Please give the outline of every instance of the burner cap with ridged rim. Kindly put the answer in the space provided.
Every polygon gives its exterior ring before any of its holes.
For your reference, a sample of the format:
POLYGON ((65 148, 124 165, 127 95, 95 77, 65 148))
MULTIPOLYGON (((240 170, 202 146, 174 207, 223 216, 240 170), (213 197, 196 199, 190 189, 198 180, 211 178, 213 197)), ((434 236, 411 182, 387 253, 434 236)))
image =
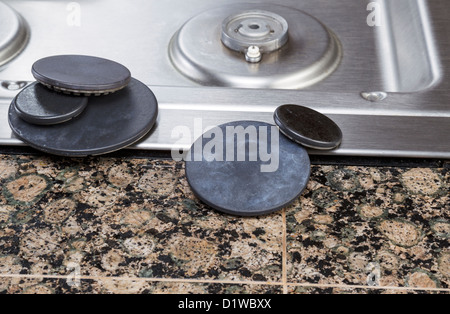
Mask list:
POLYGON ((62 55, 49 57, 39 60, 32 65, 32 73, 36 80, 50 88, 63 92, 74 94, 79 94, 88 96, 93 95, 103 95, 115 92, 127 86, 131 79, 131 73, 126 67, 116 62, 107 59, 90 56, 76 55, 62 55))

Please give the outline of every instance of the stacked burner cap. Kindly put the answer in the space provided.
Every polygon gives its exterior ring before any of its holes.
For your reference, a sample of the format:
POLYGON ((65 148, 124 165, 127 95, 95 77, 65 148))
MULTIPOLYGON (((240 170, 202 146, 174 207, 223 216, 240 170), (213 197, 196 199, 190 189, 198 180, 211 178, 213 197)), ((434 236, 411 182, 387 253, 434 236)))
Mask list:
POLYGON ((88 97, 69 97, 63 94, 50 91, 43 85, 35 82, 22 91, 13 101, 13 106, 17 115, 28 123, 39 125, 53 125, 66 122, 79 115, 84 111, 88 103, 88 97))
POLYGON ((54 90, 70 94, 91 96, 92 95, 103 95, 115 92, 126 87, 131 79, 131 73, 125 66, 113 61, 96 57, 77 55, 64 55, 62 56, 55 56, 42 59, 36 62, 32 67, 32 73, 36 80, 42 84, 54 90))
POLYGON ((56 155, 77 157, 109 153, 126 147, 133 144, 150 132, 156 122, 158 111, 157 101, 153 93, 146 85, 131 77, 131 73, 125 66, 113 61, 96 57, 75 55, 52 56, 39 60, 32 66, 32 72, 37 81, 28 86, 18 94, 12 102, 9 111, 9 124, 14 134, 20 139, 36 149, 56 155))

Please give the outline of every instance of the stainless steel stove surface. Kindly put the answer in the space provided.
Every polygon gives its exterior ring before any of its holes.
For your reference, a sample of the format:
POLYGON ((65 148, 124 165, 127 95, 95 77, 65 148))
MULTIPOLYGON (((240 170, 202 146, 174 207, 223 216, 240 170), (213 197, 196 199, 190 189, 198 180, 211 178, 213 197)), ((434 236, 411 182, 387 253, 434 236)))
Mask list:
POLYGON ((32 82, 31 67, 36 60, 49 56, 63 54, 91 55, 111 59, 127 66, 134 77, 148 85, 155 93, 160 105, 160 114, 156 128, 133 148, 149 150, 166 150, 189 147, 205 128, 239 120, 254 120, 272 123, 275 109, 284 104, 299 104, 319 111, 329 116, 343 129, 344 140, 340 148, 330 152, 310 151, 316 154, 450 158, 450 21, 448 15, 450 4, 447 0, 383 0, 371 1, 349 0, 285 0, 279 1, 185 0, 117 0, 41 1, 12 0, 0 2, 0 145, 25 145, 12 135, 6 118, 10 102, 24 86, 32 82), (180 137, 178 126, 191 131, 190 136, 180 137))

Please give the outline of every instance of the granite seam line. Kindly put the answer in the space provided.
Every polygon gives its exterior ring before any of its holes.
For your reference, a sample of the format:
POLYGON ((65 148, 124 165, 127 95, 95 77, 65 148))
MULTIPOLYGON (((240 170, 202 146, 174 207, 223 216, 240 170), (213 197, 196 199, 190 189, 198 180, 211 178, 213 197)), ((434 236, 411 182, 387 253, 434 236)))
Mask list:
POLYGON ((282 212, 282 275, 283 293, 286 294, 288 293, 287 276, 287 234, 286 213, 286 209, 283 209, 282 212))
MULTIPOLYGON (((77 279, 99 281, 103 280, 126 281, 162 282, 177 283, 206 284, 222 284, 264 286, 280 286, 284 287, 285 283, 281 282, 242 281, 223 280, 182 279, 170 278, 155 278, 111 277, 89 276, 78 276, 77 279)), ((345 285, 339 284, 325 284, 303 283, 294 283, 286 282, 286 287, 324 288, 356 289, 373 290, 385 290, 408 291, 450 292, 450 289, 440 288, 428 288, 406 287, 384 286, 345 285)), ((72 278, 74 277, 70 275, 66 276, 60 275, 32 275, 10 274, 0 274, 0 278, 8 278, 15 279, 13 278, 32 279, 59 279, 57 280, 72 278)))

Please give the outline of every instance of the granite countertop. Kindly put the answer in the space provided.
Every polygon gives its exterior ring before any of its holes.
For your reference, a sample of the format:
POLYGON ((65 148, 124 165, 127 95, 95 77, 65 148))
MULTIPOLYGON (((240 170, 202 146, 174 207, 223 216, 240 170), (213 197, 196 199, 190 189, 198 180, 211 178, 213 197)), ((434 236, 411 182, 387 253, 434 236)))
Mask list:
POLYGON ((33 155, 0 155, 0 293, 446 293, 450 293, 450 171, 448 162, 437 168, 330 166, 313 165, 311 180, 304 194, 291 206, 276 214, 257 218, 240 218, 217 213, 197 200, 186 182, 183 163, 160 159, 117 157, 70 159, 33 155))

